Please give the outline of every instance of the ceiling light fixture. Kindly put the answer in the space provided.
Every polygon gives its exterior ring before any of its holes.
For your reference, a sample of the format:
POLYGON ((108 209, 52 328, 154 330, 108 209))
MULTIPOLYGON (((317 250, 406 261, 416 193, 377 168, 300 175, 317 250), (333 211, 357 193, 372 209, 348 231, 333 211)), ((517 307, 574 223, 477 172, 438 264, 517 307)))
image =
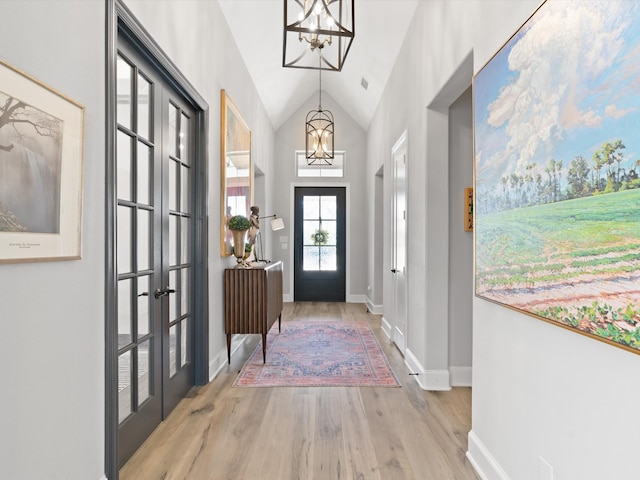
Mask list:
POLYGON ((321 76, 322 69, 319 69, 319 105, 317 110, 311 110, 306 117, 306 126, 305 145, 307 165, 332 165, 332 161, 334 157, 334 122, 332 112, 322 109, 321 100, 322 87, 321 76))
POLYGON ((353 40, 355 31, 354 18, 354 10, 355 0, 284 0, 284 21, 285 25, 283 55, 283 67, 341 71, 353 40), (318 51, 321 60, 317 66, 312 53, 318 51))

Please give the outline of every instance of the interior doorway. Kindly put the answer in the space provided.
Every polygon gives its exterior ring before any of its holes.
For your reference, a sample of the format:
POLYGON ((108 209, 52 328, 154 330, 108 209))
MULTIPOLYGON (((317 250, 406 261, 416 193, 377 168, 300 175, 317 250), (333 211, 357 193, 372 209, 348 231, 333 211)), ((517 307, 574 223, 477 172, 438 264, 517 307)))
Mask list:
POLYGON ((406 174, 407 160, 407 137, 406 132, 398 139, 392 150, 393 166, 392 217, 391 271, 393 275, 393 304, 392 339, 400 351, 404 355, 406 344, 405 338, 407 327, 407 290, 406 273, 407 243, 406 233, 407 229, 407 178, 406 174))
POLYGON ((208 381, 208 323, 206 251, 207 233, 201 226, 206 210, 205 142, 207 106, 120 1, 108 2, 113 50, 108 53, 107 175, 106 301, 106 341, 105 352, 106 374, 106 467, 108 478, 117 480, 119 469, 193 386, 208 381))

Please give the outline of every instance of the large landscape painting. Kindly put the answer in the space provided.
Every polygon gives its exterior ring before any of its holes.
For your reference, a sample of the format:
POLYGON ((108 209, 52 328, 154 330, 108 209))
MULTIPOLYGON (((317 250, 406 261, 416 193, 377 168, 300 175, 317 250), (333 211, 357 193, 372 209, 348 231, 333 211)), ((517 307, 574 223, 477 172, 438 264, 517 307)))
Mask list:
POLYGON ((623 1, 546 1, 474 78, 475 179, 475 249, 476 295, 636 352, 640 354, 640 2, 623 1))

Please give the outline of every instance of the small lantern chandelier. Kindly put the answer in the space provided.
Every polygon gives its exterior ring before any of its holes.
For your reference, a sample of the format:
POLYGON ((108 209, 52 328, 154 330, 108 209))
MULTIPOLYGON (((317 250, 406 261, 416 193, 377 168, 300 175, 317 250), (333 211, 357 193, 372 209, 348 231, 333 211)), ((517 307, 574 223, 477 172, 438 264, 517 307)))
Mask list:
POLYGON ((284 20, 285 24, 283 56, 283 67, 314 69, 341 71, 354 37, 355 30, 354 19, 354 8, 355 0, 284 0, 284 20), (321 62, 316 66, 312 54, 315 50, 320 53, 321 62))
MULTIPOLYGON (((319 69, 319 105, 317 110, 312 110, 307 114, 306 121, 306 128, 305 145, 307 165, 332 165, 332 161, 334 157, 334 122, 332 112, 322 109, 321 100, 322 85, 321 80, 321 75, 322 69, 319 69)), ((320 47, 318 52, 322 52, 322 47, 320 47)))

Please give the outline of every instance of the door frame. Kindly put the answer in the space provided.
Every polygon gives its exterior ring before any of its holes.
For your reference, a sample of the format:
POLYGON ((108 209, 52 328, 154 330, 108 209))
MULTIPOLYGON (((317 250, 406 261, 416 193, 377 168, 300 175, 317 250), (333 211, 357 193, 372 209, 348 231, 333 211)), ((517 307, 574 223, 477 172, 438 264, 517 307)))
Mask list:
POLYGON ((105 335, 105 472, 108 480, 117 480, 119 476, 118 453, 118 405, 117 388, 118 376, 117 353, 117 273, 115 267, 116 249, 116 231, 114 222, 117 204, 115 163, 116 145, 116 66, 119 35, 124 36, 155 68, 158 74, 195 109, 194 134, 196 138, 195 158, 204 160, 195 162, 194 170, 194 275, 196 280, 193 287, 194 303, 194 355, 195 385, 204 385, 209 381, 208 344, 208 312, 207 225, 208 213, 206 200, 208 191, 207 144, 209 106, 124 4, 121 0, 106 0, 106 37, 105 72, 106 76, 105 131, 105 335))
POLYGON ((397 240, 396 222, 397 208, 397 193, 396 189, 397 185, 396 158, 397 153, 404 152, 405 159, 404 164, 404 186, 405 194, 404 217, 405 223, 403 243, 405 257, 404 262, 404 289, 401 300, 404 304, 403 308, 404 312, 404 331, 400 331, 402 338, 402 345, 399 345, 396 341, 399 319, 397 318, 398 308, 397 281, 397 277, 394 272, 392 277, 393 285, 393 318, 390 330, 392 341, 404 357, 406 355, 408 334, 408 274, 409 270, 408 265, 408 220, 410 217, 409 213, 408 190, 408 165, 407 158, 409 150, 408 141, 408 131, 404 130, 392 147, 391 152, 392 169, 391 192, 392 207, 391 212, 392 217, 391 228, 391 252, 390 259, 392 270, 397 268, 396 262, 397 240))
MULTIPOLYGON (((311 188, 316 187, 328 187, 345 188, 345 219, 346 223, 345 242, 346 242, 345 249, 346 262, 345 267, 345 294, 346 302, 357 301, 351 298, 350 281, 350 242, 351 234, 349 225, 350 225, 351 204, 350 199, 350 182, 290 182, 289 213, 289 219, 293 222, 295 218, 295 187, 307 187, 311 188)), ((284 295, 284 302, 293 302, 294 294, 294 230, 292 222, 288 237, 289 289, 289 293, 284 295)), ((274 244, 279 244, 280 240, 273 239, 274 244)))

